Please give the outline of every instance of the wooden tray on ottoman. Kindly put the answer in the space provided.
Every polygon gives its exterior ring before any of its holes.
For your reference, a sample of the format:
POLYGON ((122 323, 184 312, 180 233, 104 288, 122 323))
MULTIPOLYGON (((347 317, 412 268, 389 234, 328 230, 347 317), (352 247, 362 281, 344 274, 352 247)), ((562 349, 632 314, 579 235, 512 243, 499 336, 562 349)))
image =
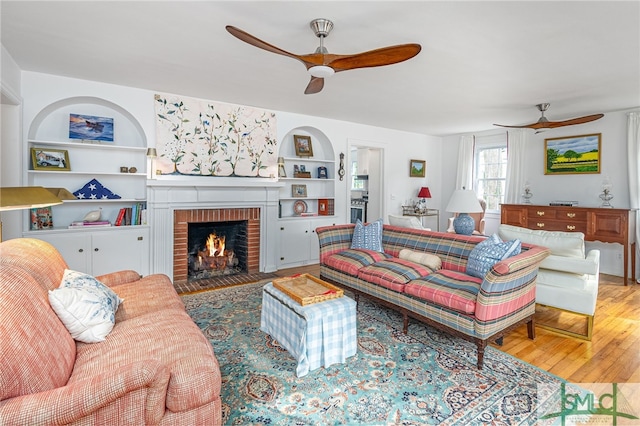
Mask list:
POLYGON ((341 289, 309 274, 302 274, 293 276, 276 279, 272 281, 274 287, 286 294, 292 299, 303 306, 336 298, 342 297, 345 292, 341 289))

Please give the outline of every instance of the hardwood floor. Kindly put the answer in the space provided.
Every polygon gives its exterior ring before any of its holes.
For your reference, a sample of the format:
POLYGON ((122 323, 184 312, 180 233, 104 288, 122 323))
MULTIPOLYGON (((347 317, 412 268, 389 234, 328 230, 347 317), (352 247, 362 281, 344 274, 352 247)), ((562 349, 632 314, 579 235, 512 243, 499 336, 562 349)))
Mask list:
MULTIPOLYGON (((526 326, 521 327, 505 337, 503 347, 493 346, 542 369, 574 383, 640 383, 640 286, 629 281, 629 286, 624 286, 622 277, 601 274, 592 342, 586 341, 536 327, 536 340, 528 340, 526 326)), ((565 313, 552 313, 544 313, 546 320, 553 320, 569 328, 578 329, 583 328, 585 318, 565 313)), ((319 277, 319 264, 277 271, 278 276, 287 276, 299 273, 308 273, 319 277)))

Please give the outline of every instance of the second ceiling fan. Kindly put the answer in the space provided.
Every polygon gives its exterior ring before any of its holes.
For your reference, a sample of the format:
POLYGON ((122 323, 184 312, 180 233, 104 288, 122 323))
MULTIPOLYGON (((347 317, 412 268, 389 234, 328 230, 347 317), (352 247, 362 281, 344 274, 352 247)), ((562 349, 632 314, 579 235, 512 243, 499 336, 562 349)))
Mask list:
POLYGON ((541 113, 541 117, 537 122, 525 125, 507 125, 493 124, 496 126, 514 128, 528 128, 538 130, 537 133, 545 129, 555 128, 586 123, 602 118, 605 114, 595 114, 571 119, 562 121, 549 121, 544 115, 545 111, 549 108, 550 104, 548 103, 536 104, 536 106, 541 113))
POLYGON ((421 46, 415 43, 391 46, 355 54, 343 55, 329 53, 323 44, 323 40, 327 37, 333 27, 333 22, 327 19, 315 19, 309 23, 316 36, 320 38, 320 45, 314 53, 301 55, 294 54, 267 43, 240 29, 230 25, 226 26, 227 31, 238 39, 261 49, 295 59, 303 63, 312 77, 305 90, 304 94, 312 94, 320 92, 324 86, 324 79, 338 72, 360 68, 384 66, 401 62, 416 56, 421 51, 421 46))

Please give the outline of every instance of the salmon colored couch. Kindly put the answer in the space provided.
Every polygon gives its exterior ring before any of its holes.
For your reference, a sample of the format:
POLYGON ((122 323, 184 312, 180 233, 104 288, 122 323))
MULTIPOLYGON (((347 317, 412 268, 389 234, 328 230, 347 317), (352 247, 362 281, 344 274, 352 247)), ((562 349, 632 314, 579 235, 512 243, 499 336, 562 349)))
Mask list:
POLYGON ((90 425, 217 425, 221 424, 221 377, 218 363, 210 343, 188 315, 169 278, 164 275, 152 275, 142 278, 135 271, 123 271, 96 277, 124 299, 115 316, 115 325, 104 341, 96 343, 75 342, 50 305, 47 291, 58 287, 67 264, 53 246, 38 239, 15 239, 0 243, 0 425, 90 425))

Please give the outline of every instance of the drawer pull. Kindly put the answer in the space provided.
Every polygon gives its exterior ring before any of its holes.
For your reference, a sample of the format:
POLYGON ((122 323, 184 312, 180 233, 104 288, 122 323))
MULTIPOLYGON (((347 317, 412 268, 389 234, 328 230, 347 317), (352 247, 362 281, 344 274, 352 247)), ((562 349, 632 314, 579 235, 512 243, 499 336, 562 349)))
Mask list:
POLYGON ((536 212, 538 216, 544 216, 545 212, 543 211, 538 211, 536 212))
POLYGON ((567 213, 567 217, 572 218, 573 218, 577 215, 574 213, 567 213))
POLYGON ((576 227, 573 225, 567 225, 567 229, 571 231, 575 230, 576 227))
POLYGON ((537 225, 536 223, 537 227, 542 228, 544 228, 545 224, 543 223, 537 223, 537 225))

